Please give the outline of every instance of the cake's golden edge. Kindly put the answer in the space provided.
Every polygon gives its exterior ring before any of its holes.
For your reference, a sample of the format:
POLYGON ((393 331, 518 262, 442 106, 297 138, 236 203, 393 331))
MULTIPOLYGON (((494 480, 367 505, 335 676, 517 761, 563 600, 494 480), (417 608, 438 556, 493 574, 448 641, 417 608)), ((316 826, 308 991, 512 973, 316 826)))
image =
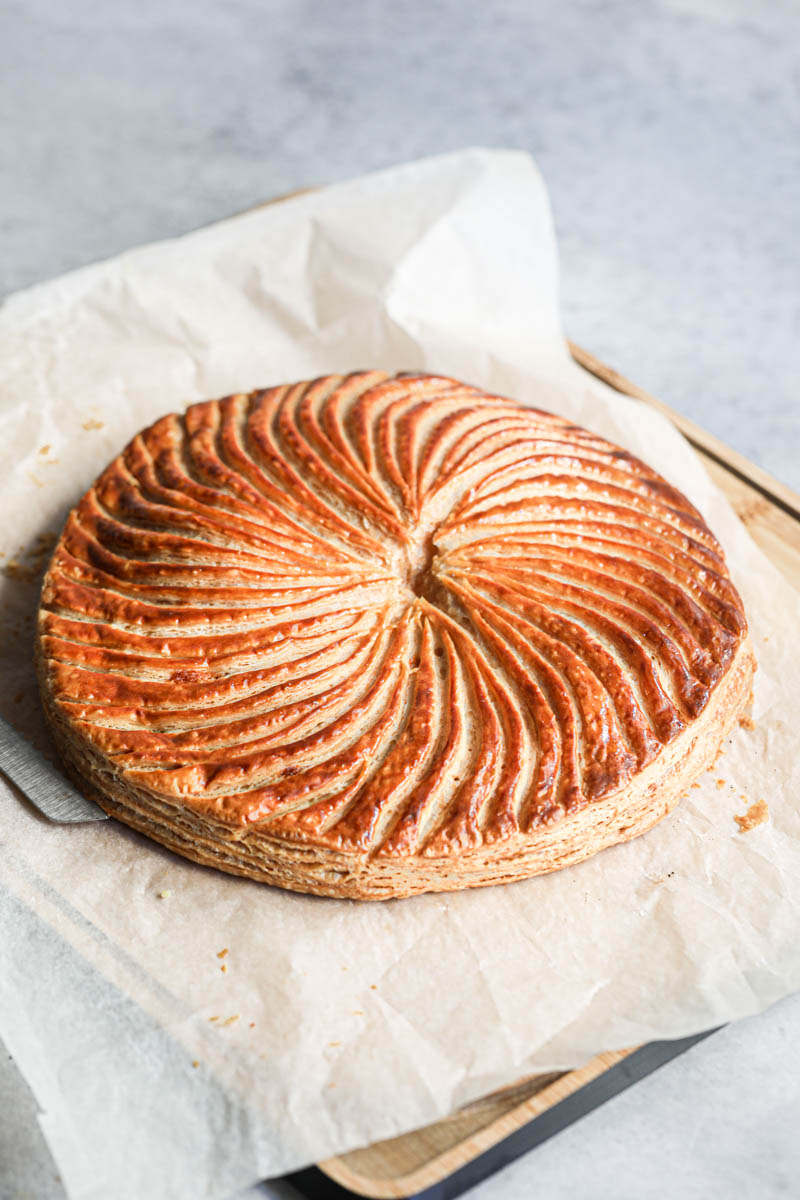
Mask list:
POLYGON ((80 746, 49 702, 45 671, 39 668, 46 719, 67 769, 83 793, 110 815, 185 858, 233 874, 299 892, 341 898, 380 900, 513 882, 575 864, 604 849, 640 836, 668 814, 697 777, 712 765, 749 701, 756 662, 750 640, 745 638, 727 672, 715 688, 706 709, 625 788, 544 829, 446 858, 411 856, 395 859, 348 854, 269 836, 268 826, 255 826, 232 834, 230 827, 132 789, 110 772, 96 779, 91 764, 80 757, 80 746))

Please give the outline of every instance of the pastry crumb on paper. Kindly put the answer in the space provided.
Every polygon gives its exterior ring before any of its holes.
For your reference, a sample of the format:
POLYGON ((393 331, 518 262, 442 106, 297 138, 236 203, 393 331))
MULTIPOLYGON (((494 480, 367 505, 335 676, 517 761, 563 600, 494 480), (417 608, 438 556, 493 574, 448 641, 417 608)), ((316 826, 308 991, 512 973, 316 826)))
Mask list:
POLYGON ((9 558, 3 569, 5 575, 18 581, 33 583, 38 582, 39 577, 44 568, 57 539, 57 535, 49 531, 38 533, 29 546, 25 547, 9 558))
POLYGON ((734 818, 739 827, 739 832, 747 832, 769 820, 769 811, 767 803, 763 799, 759 799, 751 805, 743 815, 735 815, 734 818))
POLYGON ((20 563, 18 559, 10 558, 3 569, 3 573, 8 577, 17 581, 31 583, 35 582, 36 577, 36 573, 33 567, 27 564, 20 563))

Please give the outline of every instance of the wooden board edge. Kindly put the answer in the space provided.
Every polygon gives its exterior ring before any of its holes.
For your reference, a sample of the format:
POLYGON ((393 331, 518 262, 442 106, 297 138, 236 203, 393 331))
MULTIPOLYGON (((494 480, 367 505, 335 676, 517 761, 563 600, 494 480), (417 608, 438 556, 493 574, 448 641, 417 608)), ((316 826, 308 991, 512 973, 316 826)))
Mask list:
POLYGON ((433 1157, 422 1166, 407 1174, 380 1180, 359 1173, 348 1165, 349 1155, 338 1156, 318 1163, 318 1168, 344 1188, 373 1200, 401 1200, 433 1186, 549 1109, 562 1101, 633 1053, 635 1048, 601 1053, 580 1068, 565 1072, 550 1084, 493 1120, 458 1144, 433 1157))
POLYGON ((667 417, 683 434, 691 444, 764 495, 795 518, 800 520, 800 495, 761 468, 692 421, 632 382, 569 339, 567 343, 571 355, 576 363, 615 390, 646 403, 667 417))

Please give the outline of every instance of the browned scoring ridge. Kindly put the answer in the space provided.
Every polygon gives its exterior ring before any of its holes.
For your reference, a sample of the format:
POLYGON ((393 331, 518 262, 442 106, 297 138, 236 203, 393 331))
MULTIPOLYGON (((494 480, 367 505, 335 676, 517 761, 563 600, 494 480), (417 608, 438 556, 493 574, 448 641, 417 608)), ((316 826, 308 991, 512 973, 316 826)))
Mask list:
POLYGON ((753 665, 743 608, 715 539, 688 500, 632 455, 561 418, 441 377, 360 372, 233 396, 163 418, 137 436, 86 493, 65 524, 43 586, 37 655, 45 710, 68 767, 106 810, 191 858, 299 890, 366 897, 473 886, 548 871, 637 833, 664 814, 746 702, 753 665))

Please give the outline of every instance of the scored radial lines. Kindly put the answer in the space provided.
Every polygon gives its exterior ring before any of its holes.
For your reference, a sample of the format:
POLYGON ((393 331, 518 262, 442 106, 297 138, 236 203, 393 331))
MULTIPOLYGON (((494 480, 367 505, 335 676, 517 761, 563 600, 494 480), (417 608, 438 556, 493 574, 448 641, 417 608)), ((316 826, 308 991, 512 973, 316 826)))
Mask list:
POLYGON ((191 813, 203 819, 203 837, 242 839, 254 826, 282 842, 358 855, 439 858, 545 828, 620 790, 701 715, 746 635, 745 617, 718 544, 688 500, 627 452, 559 417, 492 396, 447 378, 362 372, 228 397, 164 417, 133 439, 70 513, 45 581, 40 618, 39 656, 45 706, 68 764, 125 821, 135 811, 193 829, 191 813))

